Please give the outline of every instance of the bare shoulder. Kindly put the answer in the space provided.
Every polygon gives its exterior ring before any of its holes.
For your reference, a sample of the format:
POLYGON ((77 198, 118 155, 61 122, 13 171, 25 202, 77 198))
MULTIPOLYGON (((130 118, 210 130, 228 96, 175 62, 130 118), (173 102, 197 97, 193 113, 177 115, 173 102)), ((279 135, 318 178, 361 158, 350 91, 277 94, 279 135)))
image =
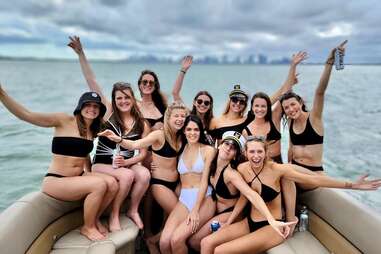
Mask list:
POLYGON ((209 145, 202 144, 201 147, 201 151, 203 154, 214 155, 216 153, 216 149, 213 147, 209 145))

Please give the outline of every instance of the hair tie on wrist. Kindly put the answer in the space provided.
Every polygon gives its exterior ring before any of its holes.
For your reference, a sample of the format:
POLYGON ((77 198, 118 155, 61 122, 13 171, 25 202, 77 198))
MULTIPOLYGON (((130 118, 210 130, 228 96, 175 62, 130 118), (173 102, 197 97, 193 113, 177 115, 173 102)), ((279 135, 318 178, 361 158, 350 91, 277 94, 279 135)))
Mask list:
POLYGON ((184 74, 186 74, 186 71, 182 69, 179 71, 182 72, 184 74))

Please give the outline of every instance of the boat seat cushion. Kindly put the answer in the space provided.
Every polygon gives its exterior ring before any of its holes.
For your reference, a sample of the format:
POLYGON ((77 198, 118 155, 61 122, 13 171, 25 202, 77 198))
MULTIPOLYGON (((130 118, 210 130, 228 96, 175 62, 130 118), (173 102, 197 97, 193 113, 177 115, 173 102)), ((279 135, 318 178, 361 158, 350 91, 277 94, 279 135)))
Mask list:
POLYGON ((303 232, 297 232, 290 238, 280 245, 275 247, 271 249, 266 252, 268 254, 306 254, 304 253, 313 254, 329 254, 329 252, 311 233, 307 231, 303 232))

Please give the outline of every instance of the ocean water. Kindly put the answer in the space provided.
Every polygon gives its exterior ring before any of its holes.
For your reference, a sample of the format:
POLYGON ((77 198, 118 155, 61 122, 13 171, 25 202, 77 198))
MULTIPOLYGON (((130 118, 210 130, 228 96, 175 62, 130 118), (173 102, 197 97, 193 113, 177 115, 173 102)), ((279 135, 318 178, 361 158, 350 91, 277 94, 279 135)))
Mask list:
MULTIPOLYGON (((362 174, 368 173, 373 177, 381 177, 381 162, 380 158, 381 138, 381 89, 379 83, 381 79, 381 66, 346 66, 344 71, 333 71, 326 95, 324 113, 325 136, 324 157, 324 168, 329 175, 341 179, 354 180, 362 174)), ((28 192, 39 190, 41 182, 50 162, 52 129, 37 127, 19 120, 8 112, 3 105, 0 105, 0 211, 28 192)), ((47 61, 43 62, 27 61, 0 61, 0 82, 9 94, 30 110, 41 112, 73 112, 80 94, 88 90, 77 62, 63 62, 47 61)), ((283 83, 288 71, 288 66, 254 65, 196 65, 191 67, 185 78, 182 94, 185 102, 190 106, 195 93, 200 90, 207 90, 213 95, 215 102, 214 115, 220 115, 226 103, 228 94, 234 84, 239 84, 251 94, 261 91, 271 94, 283 83)), ((154 65, 107 63, 94 63, 93 67, 98 81, 104 89, 105 94, 111 95, 111 85, 118 81, 129 81, 135 88, 140 71, 147 69, 153 70, 158 74, 162 90, 169 96, 180 65, 154 65)), ((323 66, 304 65, 299 67, 299 83, 294 90, 303 96, 310 107, 315 89, 319 81, 323 66)), ((380 214, 381 212, 381 190, 371 192, 345 191, 380 214)), ((287 154, 287 130, 285 130, 282 140, 282 153, 287 154)))

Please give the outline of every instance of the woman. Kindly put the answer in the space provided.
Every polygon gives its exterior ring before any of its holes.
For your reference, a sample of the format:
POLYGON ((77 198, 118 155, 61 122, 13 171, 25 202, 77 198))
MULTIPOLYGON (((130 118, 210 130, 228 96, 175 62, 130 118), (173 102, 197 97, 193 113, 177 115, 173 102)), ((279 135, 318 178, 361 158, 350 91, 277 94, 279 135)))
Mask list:
POLYGON ((22 120, 41 127, 54 127, 54 135, 52 143, 52 148, 53 158, 42 184, 42 192, 55 198, 66 201, 71 201, 84 200, 84 224, 79 232, 91 240, 100 240, 105 239, 106 228, 99 223, 99 217, 115 196, 118 187, 116 181, 113 177, 97 173, 90 172, 90 165, 89 154, 93 147, 93 140, 99 130, 103 115, 105 114, 106 108, 101 101, 100 96, 94 92, 87 92, 82 95, 74 112, 74 117, 65 113, 39 113, 30 111, 18 103, 5 92, 0 84, 0 100, 7 109, 18 118, 22 120))
POLYGON ((190 115, 186 118, 182 132, 185 137, 186 144, 178 160, 178 164, 177 168, 180 175, 181 189, 179 199, 174 209, 170 214, 167 220, 160 239, 160 247, 161 253, 188 253, 186 241, 197 229, 199 224, 204 224, 213 214, 213 210, 208 208, 215 206, 210 196, 211 191, 208 185, 208 176, 210 163, 215 153, 214 148, 206 144, 202 123, 199 117, 194 115, 190 115))
MULTIPOLYGON (((201 120, 203 125, 204 133, 206 136, 208 144, 214 145, 214 141, 208 132, 211 120, 213 119, 213 97, 206 91, 199 91, 194 98, 192 107, 191 114, 199 116, 201 120)), ((175 101, 183 101, 181 97, 180 93, 185 75, 188 70, 191 66, 193 61, 193 56, 185 56, 182 61, 182 65, 174 86, 172 92, 173 97, 175 101)))
MULTIPOLYGON (((238 169, 242 176, 249 186, 260 194, 274 218, 281 220, 282 213, 281 208, 280 179, 284 178, 301 183, 307 183, 322 187, 370 190, 378 189, 381 185, 381 179, 367 181, 365 176, 353 183, 338 181, 327 176, 316 174, 312 175, 300 173, 305 170, 296 165, 288 164, 278 164, 268 159, 267 145, 263 139, 255 137, 250 137, 247 141, 245 150, 248 161, 239 165, 238 169)), ((202 248, 201 253, 260 253, 282 243, 285 240, 271 228, 268 223, 255 207, 251 206, 250 213, 245 219, 225 227, 213 234, 203 239, 201 244, 202 248)))
POLYGON ((235 168, 238 164, 240 160, 241 152, 244 146, 245 140, 241 134, 233 131, 229 131, 223 134, 222 142, 215 157, 212 161, 209 178, 209 183, 212 187, 212 197, 216 204, 216 209, 214 217, 209 219, 189 241, 190 245, 196 250, 200 250, 200 243, 202 239, 211 233, 210 226, 212 221, 217 220, 223 226, 232 222, 237 218, 242 218, 238 215, 242 212, 238 210, 234 207, 242 207, 241 202, 242 197, 246 196, 250 201, 263 215, 280 235, 286 237, 288 233, 288 226, 294 225, 297 222, 284 223, 276 222, 266 207, 265 203, 257 193, 250 189, 235 168))
MULTIPOLYGON (((287 93, 283 95, 280 101, 284 112, 288 120, 290 136, 288 160, 294 164, 301 166, 319 174, 323 174, 322 160, 323 154, 323 133, 324 131, 322 118, 325 92, 328 85, 334 59, 335 49, 344 52, 344 47, 347 41, 345 41, 336 48, 331 51, 326 62, 319 84, 316 90, 312 108, 310 112, 308 112, 302 98, 296 94, 292 92, 287 93)), ((317 187, 309 184, 299 184, 300 187, 304 189, 312 189, 317 187)))
POLYGON ((152 169, 151 188, 154 197, 164 210, 165 212, 170 213, 176 205, 178 198, 175 191, 179 181, 176 167, 177 165, 177 157, 181 150, 182 144, 179 130, 183 127, 185 118, 187 115, 187 109, 182 103, 173 102, 167 109, 164 116, 164 125, 163 130, 157 130, 150 133, 145 137, 141 139, 133 141, 124 139, 117 135, 111 130, 105 130, 97 135, 106 137, 112 141, 118 143, 123 147, 130 150, 152 147, 152 155, 153 163, 157 166, 152 169))

